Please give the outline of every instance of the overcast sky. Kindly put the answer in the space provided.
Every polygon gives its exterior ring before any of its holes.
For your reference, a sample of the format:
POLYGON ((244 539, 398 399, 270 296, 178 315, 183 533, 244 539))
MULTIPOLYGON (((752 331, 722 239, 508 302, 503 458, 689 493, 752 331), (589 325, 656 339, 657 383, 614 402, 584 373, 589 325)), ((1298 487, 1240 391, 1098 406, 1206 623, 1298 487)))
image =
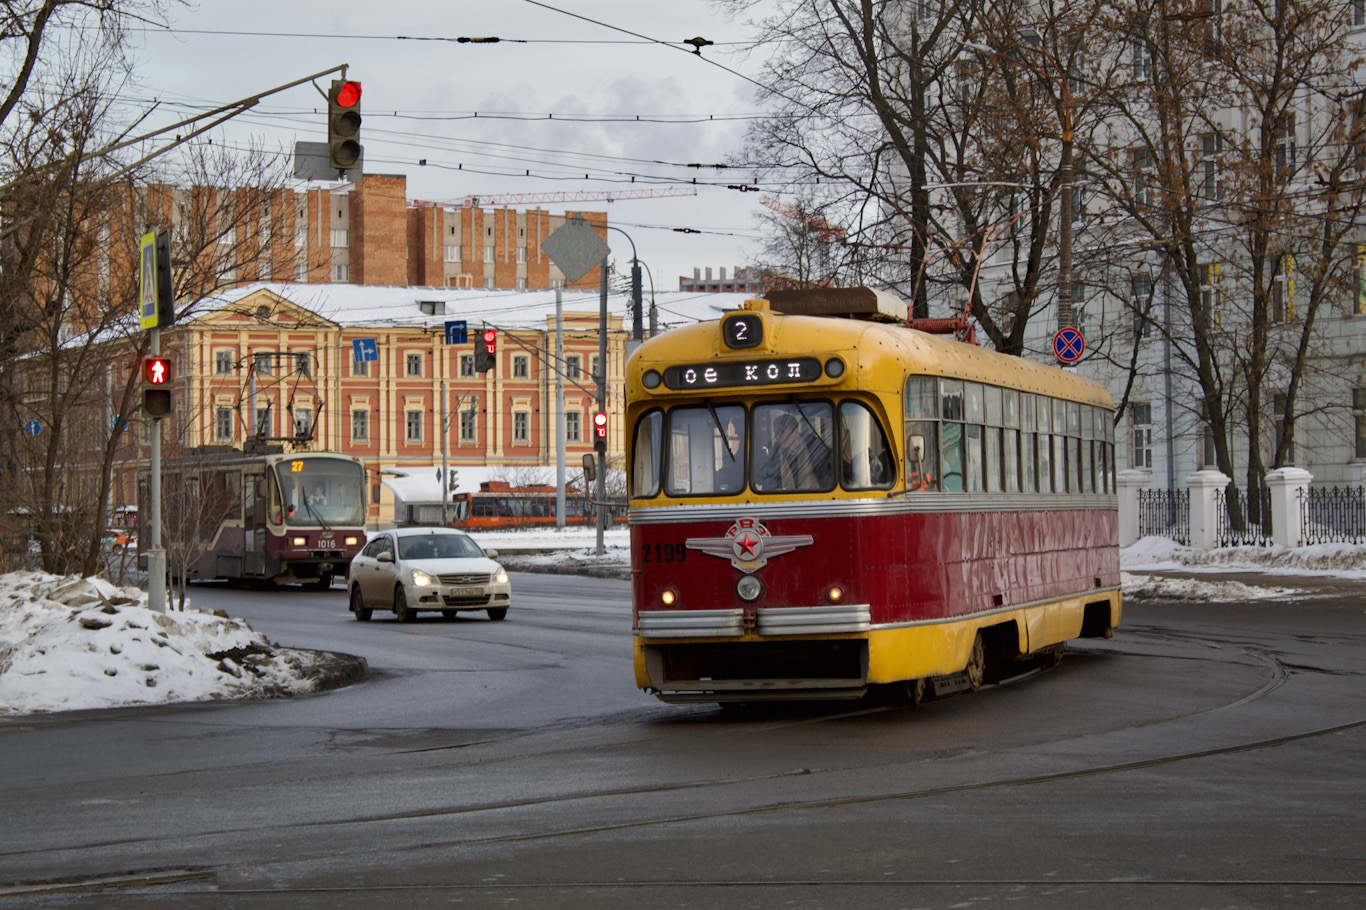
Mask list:
MULTIPOLYGON (((754 72, 759 60, 743 56, 744 31, 701 0, 562 0, 542 6, 525 0, 385 0, 381 2, 297 0, 203 1, 196 7, 172 9, 174 31, 138 35, 142 92, 163 102, 162 123, 345 63, 364 87, 362 135, 367 173, 405 174, 410 198, 451 202, 471 194, 629 190, 649 187, 683 187, 694 178, 710 184, 741 182, 743 174, 678 165, 723 162, 739 150, 749 118, 757 112, 753 84, 687 51, 650 42, 565 14, 572 13, 664 42, 700 36, 717 43, 702 55, 743 73, 754 72), (498 36, 497 44, 458 43, 454 40, 401 40, 397 36, 421 39, 498 36)), ((733 268, 756 254, 758 195, 721 188, 699 187, 696 196, 573 203, 569 207, 608 211, 610 223, 628 232, 659 291, 676 290, 679 274, 691 275, 694 267, 733 268), (704 232, 684 235, 670 230, 680 226, 704 232)), ((220 141, 243 142, 253 137, 276 149, 325 139, 324 98, 308 84, 272 97, 225 129, 220 141)), ((610 231, 613 254, 623 268, 631 253, 625 237, 610 231)), ((565 203, 543 203, 551 212, 563 212, 565 203)))

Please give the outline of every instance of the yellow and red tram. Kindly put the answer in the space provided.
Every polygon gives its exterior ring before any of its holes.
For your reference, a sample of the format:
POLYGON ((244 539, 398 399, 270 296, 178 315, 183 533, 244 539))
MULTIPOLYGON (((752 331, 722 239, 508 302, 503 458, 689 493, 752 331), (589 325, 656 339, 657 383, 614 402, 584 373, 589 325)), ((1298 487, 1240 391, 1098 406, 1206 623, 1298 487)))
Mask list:
POLYGON ((1030 661, 1052 662, 1070 638, 1112 636, 1121 613, 1112 400, 1102 385, 1076 375, 906 327, 901 301, 864 289, 822 290, 805 299, 785 291, 781 314, 766 300, 753 300, 720 320, 670 331, 640 346, 627 365, 627 411, 635 673, 638 686, 667 702, 857 697, 884 685, 916 701, 923 694, 972 689, 1030 661), (824 305, 845 318, 818 315, 824 305))

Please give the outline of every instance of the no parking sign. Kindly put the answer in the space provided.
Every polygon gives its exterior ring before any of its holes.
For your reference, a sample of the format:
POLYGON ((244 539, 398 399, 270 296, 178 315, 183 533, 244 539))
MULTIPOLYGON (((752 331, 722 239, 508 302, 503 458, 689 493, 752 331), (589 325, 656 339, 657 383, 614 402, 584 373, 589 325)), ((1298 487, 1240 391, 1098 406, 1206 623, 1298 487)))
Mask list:
POLYGON ((1085 344, 1084 339, 1080 331, 1071 327, 1064 327, 1055 334, 1053 341, 1053 347, 1055 355, 1059 361, 1065 364, 1074 364, 1081 358, 1085 350, 1085 344))

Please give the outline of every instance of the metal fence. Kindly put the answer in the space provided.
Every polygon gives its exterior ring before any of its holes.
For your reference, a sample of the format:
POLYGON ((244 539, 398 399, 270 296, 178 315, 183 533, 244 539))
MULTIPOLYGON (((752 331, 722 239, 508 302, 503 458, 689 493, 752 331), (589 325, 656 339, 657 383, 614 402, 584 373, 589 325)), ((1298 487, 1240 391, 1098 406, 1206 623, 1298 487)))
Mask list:
POLYGON ((1218 547, 1245 546, 1268 547, 1273 545, 1272 513, 1269 487, 1258 487, 1243 489, 1230 486, 1224 493, 1225 507, 1217 510, 1217 528, 1216 539, 1218 547))
POLYGON ((1138 490, 1138 503, 1139 536, 1163 536, 1185 545, 1190 545, 1190 490, 1138 490))
POLYGON ((1304 544, 1337 543, 1349 543, 1358 544, 1366 542, 1366 487, 1312 488, 1301 490, 1300 499, 1301 533, 1304 544))

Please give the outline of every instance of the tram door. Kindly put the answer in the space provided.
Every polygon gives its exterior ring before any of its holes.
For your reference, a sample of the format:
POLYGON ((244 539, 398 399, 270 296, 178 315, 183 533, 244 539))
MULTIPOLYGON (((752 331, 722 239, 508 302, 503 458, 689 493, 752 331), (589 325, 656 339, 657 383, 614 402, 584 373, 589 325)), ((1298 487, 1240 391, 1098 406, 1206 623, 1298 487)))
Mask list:
POLYGON ((243 564, 243 574, 249 576, 262 576, 265 571, 265 542, 268 502, 268 486, 263 475, 245 474, 243 480, 244 557, 243 564))

